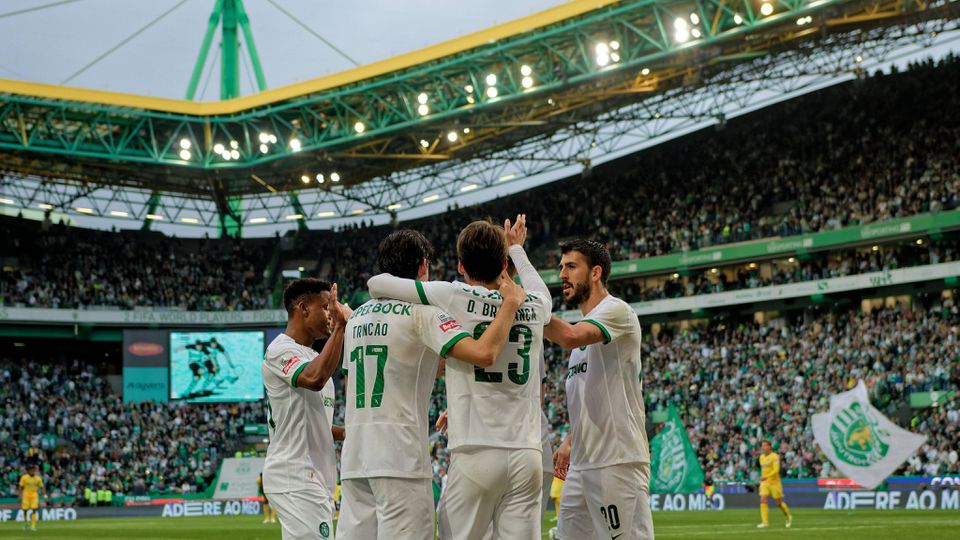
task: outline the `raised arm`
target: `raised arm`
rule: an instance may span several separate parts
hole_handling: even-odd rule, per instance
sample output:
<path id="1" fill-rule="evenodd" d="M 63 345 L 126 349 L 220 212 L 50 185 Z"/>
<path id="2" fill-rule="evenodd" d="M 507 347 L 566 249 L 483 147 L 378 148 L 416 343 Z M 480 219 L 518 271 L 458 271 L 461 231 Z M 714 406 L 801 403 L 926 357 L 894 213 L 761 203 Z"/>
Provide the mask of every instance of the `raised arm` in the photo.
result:
<path id="1" fill-rule="evenodd" d="M 320 391 L 334 372 L 341 361 L 344 338 L 344 332 L 348 309 L 337 302 L 337 285 L 333 284 L 329 299 L 328 310 L 333 320 L 334 329 L 319 355 L 312 360 L 299 374 L 297 378 L 293 381 L 293 385 L 315 391 Z"/>
<path id="2" fill-rule="evenodd" d="M 523 246 L 526 236 L 526 219 L 525 214 L 519 214 L 515 223 L 511 224 L 509 219 L 505 220 L 504 227 L 507 232 L 507 240 L 510 245 L 509 253 L 521 282 L 525 289 L 543 295 L 547 300 L 551 298 L 550 291 L 540 275 L 529 260 Z"/>
<path id="3" fill-rule="evenodd" d="M 503 348 L 508 338 L 516 313 L 526 296 L 525 291 L 512 280 L 505 271 L 501 273 L 499 293 L 504 298 L 495 318 L 478 339 L 466 338 L 459 340 L 450 350 L 448 355 L 479 367 L 485 368 L 493 365 Z"/>

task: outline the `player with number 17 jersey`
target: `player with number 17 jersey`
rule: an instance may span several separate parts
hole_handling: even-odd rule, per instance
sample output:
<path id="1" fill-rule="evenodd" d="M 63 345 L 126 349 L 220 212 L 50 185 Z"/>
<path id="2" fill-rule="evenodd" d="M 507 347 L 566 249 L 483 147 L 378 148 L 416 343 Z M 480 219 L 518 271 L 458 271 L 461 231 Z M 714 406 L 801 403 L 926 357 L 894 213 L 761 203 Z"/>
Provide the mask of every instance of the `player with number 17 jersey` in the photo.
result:
<path id="1" fill-rule="evenodd" d="M 447 487 L 442 498 L 439 529 L 442 539 L 480 539 L 493 522 L 496 537 L 524 539 L 539 538 L 540 527 L 531 516 L 539 516 L 542 477 L 539 358 L 542 350 L 543 327 L 550 319 L 552 300 L 541 295 L 527 293 L 515 316 L 508 342 L 491 367 L 481 367 L 450 357 L 445 366 L 448 412 L 448 448 L 451 453 L 451 468 Z M 492 279 L 476 280 L 471 284 L 460 282 L 422 282 L 381 274 L 367 281 L 371 296 L 396 298 L 436 306 L 448 313 L 477 338 L 481 335 L 496 315 L 502 301 L 501 293 L 478 283 L 496 286 Z M 506 261 L 506 241 L 503 231 L 486 222 L 473 222 L 461 234 L 461 239 L 468 233 L 497 242 L 492 260 L 502 270 Z M 472 260 L 469 248 L 458 245 L 462 262 Z M 471 268 L 465 268 L 465 275 L 469 281 Z M 487 276 L 496 275 L 487 269 Z"/>

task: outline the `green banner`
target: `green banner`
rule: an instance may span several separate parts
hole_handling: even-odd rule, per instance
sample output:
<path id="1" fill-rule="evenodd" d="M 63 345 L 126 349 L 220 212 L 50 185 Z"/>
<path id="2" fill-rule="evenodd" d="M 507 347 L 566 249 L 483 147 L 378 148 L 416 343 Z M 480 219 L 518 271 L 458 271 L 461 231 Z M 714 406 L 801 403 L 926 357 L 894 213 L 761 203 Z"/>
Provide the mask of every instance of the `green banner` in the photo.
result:
<path id="1" fill-rule="evenodd" d="M 957 390 L 942 390 L 938 391 L 918 392 L 911 393 L 909 398 L 911 408 L 927 408 L 937 406 L 941 406 L 954 399 L 957 395 Z"/>
<path id="2" fill-rule="evenodd" d="M 881 241 L 898 236 L 936 233 L 948 229 L 960 227 L 960 210 L 924 214 L 865 225 L 830 231 L 726 245 L 683 253 L 675 253 L 662 256 L 612 262 L 610 279 L 616 279 L 654 272 L 671 272 L 692 267 L 708 265 L 715 266 L 741 260 L 765 257 L 772 255 L 789 255 L 872 240 Z M 559 272 L 554 270 L 540 272 L 547 285 L 559 285 Z"/>
<path id="3" fill-rule="evenodd" d="M 675 407 L 671 405 L 668 418 L 658 434 L 650 441 L 651 453 L 651 492 L 656 493 L 695 493 L 703 487 L 704 474 Z"/>

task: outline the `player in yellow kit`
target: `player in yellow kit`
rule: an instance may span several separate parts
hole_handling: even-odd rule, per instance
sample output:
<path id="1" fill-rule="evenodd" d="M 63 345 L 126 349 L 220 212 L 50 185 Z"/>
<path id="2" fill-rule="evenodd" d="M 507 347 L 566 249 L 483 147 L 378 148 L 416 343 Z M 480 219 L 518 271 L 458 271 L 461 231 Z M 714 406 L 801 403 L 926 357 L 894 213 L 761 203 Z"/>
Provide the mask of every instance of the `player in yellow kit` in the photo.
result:
<path id="1" fill-rule="evenodd" d="M 38 475 L 38 465 L 31 465 L 28 469 L 28 473 L 21 476 L 19 483 L 18 491 L 21 501 L 21 507 L 25 512 L 25 518 L 24 529 L 26 530 L 28 520 L 30 524 L 30 530 L 36 531 L 38 517 L 40 504 L 40 493 L 45 499 L 47 496 L 43 484 L 43 479 Z"/>
<path id="2" fill-rule="evenodd" d="M 257 477 L 258 492 L 263 501 L 263 512 L 264 518 L 262 523 L 276 523 L 276 510 L 269 502 L 263 490 L 263 477 L 262 473 Z"/>
<path id="3" fill-rule="evenodd" d="M 761 442 L 761 455 L 759 459 L 761 474 L 759 492 L 761 499 L 760 507 L 762 522 L 757 528 L 768 528 L 768 498 L 772 497 L 786 517 L 786 527 L 790 529 L 792 522 L 792 516 L 786 504 L 783 500 L 783 491 L 780 479 L 780 458 L 778 454 L 773 453 L 770 441 L 765 440 Z"/>

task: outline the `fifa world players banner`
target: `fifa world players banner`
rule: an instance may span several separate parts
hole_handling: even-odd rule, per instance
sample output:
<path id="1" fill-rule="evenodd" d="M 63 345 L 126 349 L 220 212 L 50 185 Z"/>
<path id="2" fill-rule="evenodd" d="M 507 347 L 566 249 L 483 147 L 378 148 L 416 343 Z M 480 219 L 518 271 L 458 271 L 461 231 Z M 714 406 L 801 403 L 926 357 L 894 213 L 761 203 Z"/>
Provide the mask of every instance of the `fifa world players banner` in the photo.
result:
<path id="1" fill-rule="evenodd" d="M 829 412 L 813 415 L 812 424 L 815 440 L 823 452 L 840 471 L 866 489 L 872 489 L 881 483 L 925 442 L 926 437 L 899 428 L 870 404 L 865 385 L 861 379 L 853 390 L 831 396 Z"/>
<path id="2" fill-rule="evenodd" d="M 695 493 L 703 487 L 704 474 L 675 407 L 671 404 L 667 420 L 660 431 L 650 442 L 651 452 L 651 468 L 652 472 L 651 491 L 655 493 Z"/>

